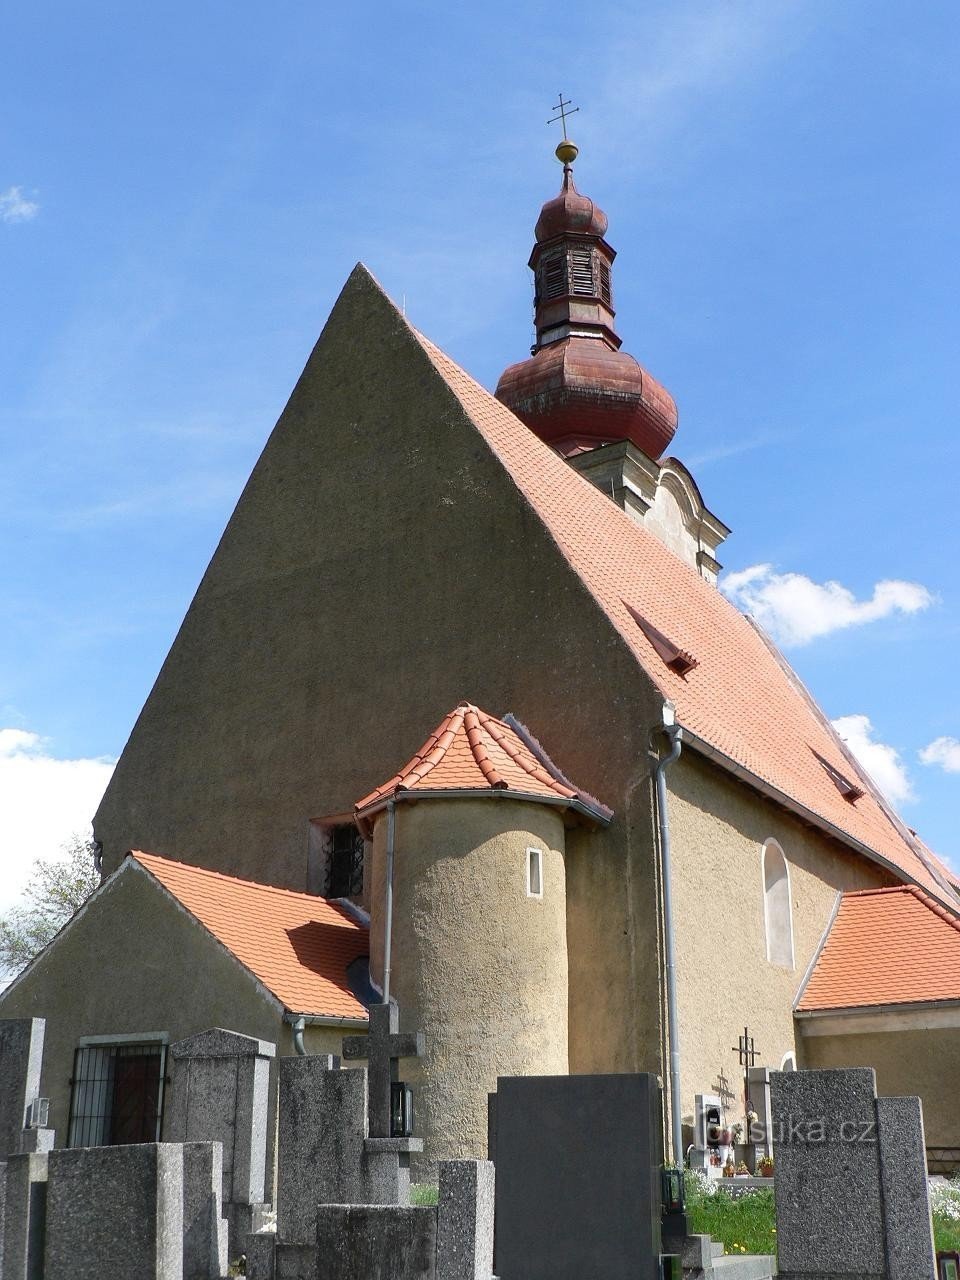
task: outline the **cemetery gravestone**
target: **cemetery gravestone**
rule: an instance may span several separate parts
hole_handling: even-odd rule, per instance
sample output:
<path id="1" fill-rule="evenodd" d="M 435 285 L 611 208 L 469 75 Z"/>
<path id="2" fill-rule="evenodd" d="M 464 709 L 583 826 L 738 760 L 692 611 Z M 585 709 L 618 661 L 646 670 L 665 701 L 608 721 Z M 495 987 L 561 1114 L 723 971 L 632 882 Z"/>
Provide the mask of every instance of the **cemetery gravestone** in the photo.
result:
<path id="1" fill-rule="evenodd" d="M 493 1164 L 489 1161 L 451 1160 L 439 1163 L 439 1184 L 436 1280 L 491 1280 L 493 1268 L 495 1177 Z"/>
<path id="2" fill-rule="evenodd" d="M 257 1224 L 257 1211 L 266 1199 L 266 1162 L 269 1104 L 270 1063 L 276 1054 L 276 1045 L 224 1029 L 212 1029 L 170 1046 L 169 1054 L 173 1065 L 173 1080 L 169 1091 L 164 1133 L 173 1142 L 220 1142 L 223 1150 L 222 1194 L 225 1213 L 230 1222 L 231 1250 L 238 1251 L 240 1242 Z"/>
<path id="3" fill-rule="evenodd" d="M 2 1264 L 0 1274 L 8 1280 L 43 1280 L 43 1246 L 45 1229 L 48 1159 L 47 1154 L 21 1154 L 8 1157 L 6 1165 Z"/>
<path id="4" fill-rule="evenodd" d="M 27 1109 L 39 1094 L 45 1027 L 45 1020 L 41 1018 L 0 1020 L 0 1160 L 13 1153 L 20 1153 L 22 1149 L 22 1137 L 27 1117 Z"/>
<path id="5" fill-rule="evenodd" d="M 51 1152 L 48 1159 L 47 1206 L 43 1280 L 163 1280 L 183 1280 L 183 1148 L 178 1144 L 145 1144 L 113 1147 L 64 1149 Z"/>
<path id="6" fill-rule="evenodd" d="M 854 1069 L 772 1073 L 771 1085 L 776 1171 L 776 1207 L 780 1277 L 786 1280 L 910 1280 L 933 1280 L 935 1269 L 926 1175 L 922 1121 L 918 1099 L 877 1099 L 873 1069 Z"/>
<path id="7" fill-rule="evenodd" d="M 218 1143 L 183 1143 L 183 1280 L 206 1280 L 226 1276 L 228 1269 L 227 1221 L 222 1217 L 222 1145 Z"/>
<path id="8" fill-rule="evenodd" d="M 490 1153 L 496 1168 L 495 1207 L 496 1217 L 495 1270 L 500 1280 L 579 1280 L 590 1275 L 608 1280 L 657 1280 L 660 1274 L 661 1233 L 662 1097 L 656 1076 L 636 1075 L 501 1078 L 491 1099 Z"/>

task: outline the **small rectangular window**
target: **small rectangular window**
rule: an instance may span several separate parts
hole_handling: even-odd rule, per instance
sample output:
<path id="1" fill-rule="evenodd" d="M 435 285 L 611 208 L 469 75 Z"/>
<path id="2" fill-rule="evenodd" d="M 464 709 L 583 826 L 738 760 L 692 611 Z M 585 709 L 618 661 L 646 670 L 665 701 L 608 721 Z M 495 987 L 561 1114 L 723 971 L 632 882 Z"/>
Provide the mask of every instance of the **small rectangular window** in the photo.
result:
<path id="1" fill-rule="evenodd" d="M 530 847 L 527 851 L 527 896 L 539 899 L 543 897 L 542 866 L 542 850 Z"/>

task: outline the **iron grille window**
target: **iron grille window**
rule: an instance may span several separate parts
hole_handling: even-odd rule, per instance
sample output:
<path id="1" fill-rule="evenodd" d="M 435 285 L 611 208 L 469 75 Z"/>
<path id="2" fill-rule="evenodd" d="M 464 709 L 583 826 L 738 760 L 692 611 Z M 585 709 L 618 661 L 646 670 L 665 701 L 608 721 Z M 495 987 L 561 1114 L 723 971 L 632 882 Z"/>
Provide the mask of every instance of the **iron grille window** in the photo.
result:
<path id="1" fill-rule="evenodd" d="M 363 890 L 364 839 L 354 824 L 344 824 L 330 828 L 330 838 L 326 897 L 330 898 L 353 897 L 361 895 Z"/>
<path id="2" fill-rule="evenodd" d="M 592 250 L 575 248 L 571 252 L 571 265 L 572 287 L 571 292 L 576 295 L 594 295 L 594 288 L 592 254 Z"/>
<path id="3" fill-rule="evenodd" d="M 165 1057 L 165 1045 L 153 1042 L 104 1044 L 77 1047 L 75 1052 L 68 1147 L 119 1145 L 159 1142 L 162 1110 Z"/>
<path id="4" fill-rule="evenodd" d="M 545 300 L 550 300 L 561 296 L 565 293 L 566 282 L 565 257 L 561 254 L 557 254 L 544 261 L 541 274 L 542 282 L 542 295 Z"/>

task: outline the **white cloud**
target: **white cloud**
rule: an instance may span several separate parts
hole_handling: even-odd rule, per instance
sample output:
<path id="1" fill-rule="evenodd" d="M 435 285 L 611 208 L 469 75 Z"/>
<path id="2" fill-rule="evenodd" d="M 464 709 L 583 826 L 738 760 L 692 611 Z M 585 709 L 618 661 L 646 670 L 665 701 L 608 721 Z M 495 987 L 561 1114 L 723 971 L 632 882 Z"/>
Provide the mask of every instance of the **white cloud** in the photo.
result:
<path id="1" fill-rule="evenodd" d="M 35 858 L 56 856 L 73 833 L 89 836 L 91 819 L 113 771 L 114 761 L 101 758 L 62 759 L 52 755 L 40 735 L 20 728 L 0 728 L 0 910 L 11 904 L 26 884 Z"/>
<path id="2" fill-rule="evenodd" d="M 11 186 L 4 192 L 0 194 L 0 220 L 9 223 L 28 221 L 35 217 L 39 211 L 39 204 L 24 197 L 21 186 Z"/>
<path id="3" fill-rule="evenodd" d="M 960 773 L 960 740 L 950 736 L 941 736 L 934 740 L 919 752 L 919 758 L 923 764 L 931 766 L 938 766 L 948 773 Z"/>
<path id="4" fill-rule="evenodd" d="M 733 603 L 752 616 L 777 642 L 786 646 L 800 646 L 834 631 L 879 620 L 897 613 L 911 614 L 927 608 L 935 601 L 934 595 L 921 584 L 897 580 L 885 580 L 877 583 L 869 600 L 857 600 L 851 591 L 836 581 L 818 583 L 799 573 L 777 573 L 771 564 L 758 564 L 738 572 L 727 574 L 721 582 L 721 589 Z"/>
<path id="5" fill-rule="evenodd" d="M 835 730 L 880 790 L 892 804 L 897 805 L 907 802 L 913 798 L 913 790 L 907 770 L 896 749 L 888 744 L 875 740 L 873 724 L 866 715 L 853 714 L 831 721 Z"/>

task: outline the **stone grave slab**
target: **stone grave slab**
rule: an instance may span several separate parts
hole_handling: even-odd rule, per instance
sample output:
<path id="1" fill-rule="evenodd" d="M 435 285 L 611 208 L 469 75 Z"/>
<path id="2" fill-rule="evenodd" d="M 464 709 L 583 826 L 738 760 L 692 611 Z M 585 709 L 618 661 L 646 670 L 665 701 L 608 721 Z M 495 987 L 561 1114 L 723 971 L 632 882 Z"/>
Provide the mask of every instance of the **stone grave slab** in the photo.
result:
<path id="1" fill-rule="evenodd" d="M 182 1145 L 166 1143 L 55 1150 L 48 1155 L 47 1204 L 43 1280 L 166 1280 L 183 1280 L 183 1244 L 184 1162 Z"/>
<path id="2" fill-rule="evenodd" d="M 495 1206 L 496 1215 L 495 1270 L 500 1280 L 575 1280 L 602 1276 L 606 1280 L 657 1280 L 660 1273 L 660 1171 L 662 1164 L 662 1097 L 657 1077 L 644 1074 L 501 1078 L 491 1102 L 491 1155 L 496 1167 Z"/>

